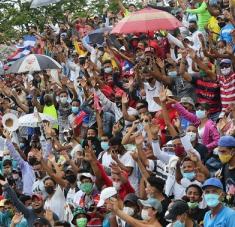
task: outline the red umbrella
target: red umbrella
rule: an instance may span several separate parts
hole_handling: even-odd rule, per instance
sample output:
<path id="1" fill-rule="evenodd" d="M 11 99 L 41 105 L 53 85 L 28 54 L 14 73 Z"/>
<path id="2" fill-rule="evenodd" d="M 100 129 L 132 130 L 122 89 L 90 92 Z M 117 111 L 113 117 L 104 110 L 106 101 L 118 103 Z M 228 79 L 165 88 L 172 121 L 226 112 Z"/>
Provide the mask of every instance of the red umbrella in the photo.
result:
<path id="1" fill-rule="evenodd" d="M 133 33 L 146 33 L 155 31 L 160 30 L 173 30 L 177 28 L 182 26 L 181 22 L 178 20 L 172 15 L 171 14 L 164 11 L 150 8 L 146 8 L 132 13 L 124 18 L 115 26 L 111 32 L 112 33 L 122 34 Z"/>

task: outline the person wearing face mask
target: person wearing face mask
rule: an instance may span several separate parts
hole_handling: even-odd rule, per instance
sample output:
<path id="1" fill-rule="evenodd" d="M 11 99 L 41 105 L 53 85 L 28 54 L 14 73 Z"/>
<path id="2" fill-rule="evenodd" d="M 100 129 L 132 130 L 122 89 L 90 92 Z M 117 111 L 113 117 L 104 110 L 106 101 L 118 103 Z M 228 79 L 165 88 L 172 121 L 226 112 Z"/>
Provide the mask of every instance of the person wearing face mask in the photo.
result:
<path id="1" fill-rule="evenodd" d="M 64 220 L 65 205 L 66 203 L 65 197 L 62 189 L 61 186 L 56 184 L 55 180 L 54 180 L 50 177 L 46 177 L 48 178 L 44 179 L 44 185 L 47 196 L 46 201 L 45 199 L 44 209 L 48 209 L 54 212 L 58 216 L 60 220 Z"/>
<path id="2" fill-rule="evenodd" d="M 44 198 L 39 194 L 33 194 L 32 197 L 32 208 L 27 207 L 20 201 L 15 192 L 9 185 L 6 181 L 2 180 L 0 180 L 0 184 L 3 188 L 3 190 L 6 194 L 10 198 L 17 210 L 17 211 L 22 213 L 27 221 L 28 226 L 33 226 L 34 221 L 39 217 L 44 217 L 45 213 L 45 211 L 43 207 L 44 205 Z M 54 213 L 52 213 L 53 217 L 54 222 L 55 221 L 59 220 L 58 216 Z"/>
<path id="3" fill-rule="evenodd" d="M 190 141 L 194 149 L 198 151 L 201 157 L 201 159 L 205 164 L 206 159 L 207 160 L 209 153 L 208 155 L 208 150 L 206 146 L 198 141 L 198 133 L 197 128 L 193 125 L 192 124 L 190 125 L 186 128 L 186 134 L 190 139 Z"/>
<path id="4" fill-rule="evenodd" d="M 195 161 L 192 161 L 193 158 L 187 157 L 185 157 L 182 161 L 177 163 L 176 168 L 176 174 L 175 176 L 177 183 L 181 185 L 184 192 L 185 194 L 185 190 L 190 184 L 194 183 L 199 185 L 206 179 L 204 178 L 209 176 L 209 172 L 207 168 L 195 157 Z"/>
<path id="5" fill-rule="evenodd" d="M 124 199 L 123 204 L 124 205 L 123 208 L 123 212 L 132 217 L 140 220 L 139 211 L 139 207 L 137 201 L 138 203 L 138 197 L 133 193 L 129 193 L 131 194 L 127 194 Z M 132 227 L 129 224 L 122 220 L 122 226 L 125 227 Z"/>
<path id="6" fill-rule="evenodd" d="M 73 211 L 73 215 L 72 224 L 77 227 L 86 227 L 88 223 L 88 216 L 86 212 L 83 208 L 78 207 Z"/>
<path id="7" fill-rule="evenodd" d="M 47 94 L 44 96 L 44 100 L 45 106 L 44 104 L 43 110 L 42 112 L 47 115 L 50 116 L 55 119 L 58 119 L 58 116 L 57 111 L 55 105 L 53 101 L 53 99 L 52 95 Z M 53 127 L 58 129 L 58 125 L 56 125 Z"/>
<path id="8" fill-rule="evenodd" d="M 232 61 L 229 59 L 222 59 L 220 63 L 220 74 L 218 77 L 219 82 L 220 86 L 220 93 L 222 106 L 222 110 L 226 110 L 229 106 L 231 104 L 234 102 L 235 102 L 235 74 L 232 65 Z"/>
<path id="9" fill-rule="evenodd" d="M 187 202 L 189 209 L 188 215 L 198 224 L 202 224 L 205 214 L 208 210 L 207 208 L 204 209 L 200 208 L 200 203 L 201 203 L 203 198 L 202 197 L 203 193 L 202 189 L 199 185 L 195 184 L 192 184 L 188 186 L 186 190 L 186 195 L 182 198 Z"/>
<path id="10" fill-rule="evenodd" d="M 178 103 L 177 102 L 174 106 L 178 112 L 180 116 L 182 116 L 188 120 L 194 125 L 199 128 L 198 129 L 198 141 L 203 144 L 207 147 L 209 152 L 213 152 L 211 151 L 217 146 L 220 136 L 215 124 L 212 120 L 208 119 L 209 112 L 209 106 L 205 103 L 197 103 L 196 106 L 196 112 L 195 114 L 191 113 Z"/>
<path id="11" fill-rule="evenodd" d="M 189 213 L 189 208 L 186 202 L 182 200 L 176 200 L 171 204 L 170 205 L 168 210 L 166 213 L 165 218 L 172 221 L 172 223 L 167 225 L 167 227 L 197 227 L 197 225 L 189 216 L 188 211 Z"/>
<path id="12" fill-rule="evenodd" d="M 197 0 L 197 2 L 199 5 L 199 7 L 195 9 L 189 9 L 191 8 L 186 9 L 186 12 L 189 13 L 193 14 L 197 14 L 198 18 L 198 20 L 197 24 L 200 31 L 204 31 L 205 27 L 208 22 L 208 21 L 211 17 L 210 13 L 209 13 L 206 1 L 202 0 Z"/>
<path id="13" fill-rule="evenodd" d="M 73 205 L 74 203 L 77 208 L 78 206 L 88 211 L 92 212 L 94 208 L 97 204 L 99 199 L 98 191 L 95 188 L 95 183 L 94 185 L 95 177 L 89 173 L 81 173 L 79 177 L 80 187 L 79 185 L 80 190 L 75 194 L 73 200 Z"/>
<path id="14" fill-rule="evenodd" d="M 149 200 L 138 200 L 138 204 L 142 207 L 141 212 L 141 220 L 136 219 L 122 211 L 118 206 L 117 200 L 113 199 L 111 200 L 112 208 L 113 212 L 120 218 L 130 225 L 132 226 L 141 227 L 159 227 L 163 226 L 159 223 L 158 218 L 158 214 L 162 211 L 162 207 L 160 202 L 156 199 L 152 198 L 147 199 Z"/>
<path id="15" fill-rule="evenodd" d="M 222 136 L 219 141 L 218 143 L 219 153 L 219 158 L 223 165 L 223 167 L 220 176 L 225 189 L 226 189 L 226 193 L 230 196 L 226 197 L 227 201 L 228 204 L 234 206 L 235 200 L 235 190 L 234 192 L 235 184 L 235 138 L 232 136 Z"/>
<path id="16" fill-rule="evenodd" d="M 171 200 L 164 194 L 164 190 L 165 182 L 164 180 L 158 177 L 153 176 L 149 176 L 147 180 L 147 185 L 145 189 L 146 195 L 147 193 L 147 198 L 152 198 L 156 199 L 161 202 L 162 208 L 162 212 L 159 213 L 159 222 L 164 226 L 166 226 L 168 222 L 164 219 L 164 215 L 167 210 L 169 203 L 170 205 Z"/>
<path id="17" fill-rule="evenodd" d="M 206 213 L 204 219 L 203 223 L 204 227 L 214 227 L 218 226 L 225 227 L 233 227 L 235 222 L 235 211 L 232 209 L 228 207 L 224 206 L 223 202 L 224 192 L 223 186 L 221 182 L 218 178 L 209 178 L 209 179 L 205 181 L 202 188 L 204 192 L 204 198 L 206 203 L 210 210 Z"/>

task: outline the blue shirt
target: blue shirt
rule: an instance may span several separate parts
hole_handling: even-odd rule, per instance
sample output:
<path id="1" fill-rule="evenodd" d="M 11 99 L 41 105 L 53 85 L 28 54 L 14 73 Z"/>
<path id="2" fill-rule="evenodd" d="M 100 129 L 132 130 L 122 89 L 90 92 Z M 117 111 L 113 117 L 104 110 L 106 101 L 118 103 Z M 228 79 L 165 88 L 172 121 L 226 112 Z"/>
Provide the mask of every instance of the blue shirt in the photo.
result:
<path id="1" fill-rule="evenodd" d="M 220 34 L 219 40 L 224 40 L 228 43 L 232 43 L 233 42 L 231 33 L 234 29 L 234 25 L 233 25 L 230 23 L 226 25 L 221 29 Z"/>
<path id="2" fill-rule="evenodd" d="M 204 221 L 204 227 L 234 227 L 235 225 L 235 211 L 230 208 L 226 207 L 222 207 L 218 214 L 214 217 L 211 216 L 211 211 L 209 211 L 205 214 Z"/>

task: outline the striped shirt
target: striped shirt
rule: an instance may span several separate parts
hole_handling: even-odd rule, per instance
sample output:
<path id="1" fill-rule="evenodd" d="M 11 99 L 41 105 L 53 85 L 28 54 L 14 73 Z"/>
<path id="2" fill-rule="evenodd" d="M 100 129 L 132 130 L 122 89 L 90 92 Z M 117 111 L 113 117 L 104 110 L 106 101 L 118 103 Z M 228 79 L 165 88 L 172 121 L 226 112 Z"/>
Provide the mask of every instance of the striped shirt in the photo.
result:
<path id="1" fill-rule="evenodd" d="M 220 91 L 220 85 L 218 81 L 208 81 L 202 78 L 193 76 L 192 79 L 192 83 L 195 84 L 197 100 L 197 103 L 207 103 L 209 106 L 209 110 L 210 114 L 216 113 L 221 111 Z"/>
<path id="2" fill-rule="evenodd" d="M 234 73 L 229 76 L 227 76 L 219 75 L 218 77 L 220 85 L 220 92 L 222 105 L 222 109 L 224 110 L 228 108 L 228 107 L 231 103 L 235 103 L 235 73 Z"/>

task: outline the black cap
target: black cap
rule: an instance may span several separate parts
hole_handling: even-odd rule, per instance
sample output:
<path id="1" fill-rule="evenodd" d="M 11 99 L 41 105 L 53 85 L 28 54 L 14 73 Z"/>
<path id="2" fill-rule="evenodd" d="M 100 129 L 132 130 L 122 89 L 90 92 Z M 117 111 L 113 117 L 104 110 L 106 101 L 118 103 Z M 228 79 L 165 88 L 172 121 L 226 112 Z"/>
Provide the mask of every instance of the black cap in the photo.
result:
<path id="1" fill-rule="evenodd" d="M 127 202 L 132 202 L 130 203 L 137 204 L 138 202 L 138 198 L 139 200 L 138 196 L 133 193 L 130 193 L 126 195 L 124 199 L 124 204 Z"/>
<path id="2" fill-rule="evenodd" d="M 182 215 L 183 214 L 189 210 L 189 208 L 186 202 L 182 200 L 177 200 L 175 201 L 174 201 L 173 205 L 170 205 L 168 211 L 166 212 L 165 219 L 174 221 L 178 215 Z"/>

